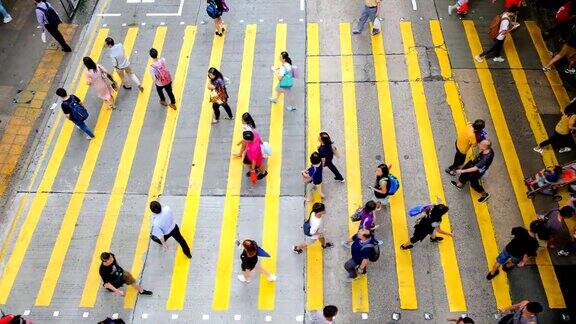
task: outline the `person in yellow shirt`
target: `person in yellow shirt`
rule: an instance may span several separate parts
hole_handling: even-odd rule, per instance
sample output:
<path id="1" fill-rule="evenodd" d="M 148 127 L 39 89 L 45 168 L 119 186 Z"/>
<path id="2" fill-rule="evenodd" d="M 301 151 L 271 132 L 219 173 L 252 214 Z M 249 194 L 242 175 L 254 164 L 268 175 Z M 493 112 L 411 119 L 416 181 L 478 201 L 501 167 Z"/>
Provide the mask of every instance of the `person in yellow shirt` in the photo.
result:
<path id="1" fill-rule="evenodd" d="M 353 34 L 361 34 L 366 24 L 369 20 L 373 21 L 377 15 L 378 17 L 381 0 L 365 0 L 365 4 L 361 15 L 358 22 L 357 28 L 353 29 Z"/>
<path id="2" fill-rule="evenodd" d="M 559 148 L 558 152 L 563 153 L 570 152 L 573 141 L 571 133 L 576 130 L 576 105 L 573 106 L 574 99 L 564 110 L 564 114 L 562 115 L 560 120 L 557 124 L 553 133 L 549 138 L 542 142 L 537 146 L 533 148 L 534 151 L 543 154 L 543 147 L 550 145 L 555 145 Z"/>
<path id="3" fill-rule="evenodd" d="M 482 119 L 478 119 L 471 123 L 468 124 L 465 130 L 457 134 L 457 139 L 455 144 L 456 148 L 456 151 L 452 165 L 445 169 L 445 172 L 453 176 L 456 175 L 455 170 L 462 166 L 465 161 L 467 153 L 471 147 L 475 147 L 477 143 L 485 139 L 486 139 L 486 132 L 484 131 L 485 123 Z"/>

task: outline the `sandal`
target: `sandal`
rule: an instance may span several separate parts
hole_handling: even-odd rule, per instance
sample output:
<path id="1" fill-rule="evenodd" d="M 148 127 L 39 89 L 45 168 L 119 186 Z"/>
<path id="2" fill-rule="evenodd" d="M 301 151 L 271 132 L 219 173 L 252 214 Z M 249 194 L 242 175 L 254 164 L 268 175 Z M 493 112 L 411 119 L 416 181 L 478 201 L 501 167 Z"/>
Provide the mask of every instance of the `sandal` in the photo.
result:
<path id="1" fill-rule="evenodd" d="M 403 244 L 399 247 L 403 250 L 407 250 L 412 249 L 414 245 L 412 244 L 411 244 L 407 246 L 406 246 Z"/>

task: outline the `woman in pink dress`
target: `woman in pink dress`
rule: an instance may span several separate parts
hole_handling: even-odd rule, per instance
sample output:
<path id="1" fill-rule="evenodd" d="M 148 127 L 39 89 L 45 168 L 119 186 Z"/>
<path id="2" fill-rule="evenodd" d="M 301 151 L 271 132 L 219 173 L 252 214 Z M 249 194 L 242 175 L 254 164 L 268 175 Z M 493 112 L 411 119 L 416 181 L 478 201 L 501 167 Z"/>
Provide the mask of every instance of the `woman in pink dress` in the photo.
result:
<path id="1" fill-rule="evenodd" d="M 113 82 L 110 75 L 104 67 L 100 65 L 95 63 L 90 57 L 84 57 L 83 62 L 87 70 L 86 76 L 87 84 L 95 89 L 98 95 L 98 97 L 107 103 L 110 109 L 115 109 L 114 98 L 112 94 L 113 88 L 112 86 Z"/>
<path id="2" fill-rule="evenodd" d="M 236 157 L 242 157 L 243 153 L 244 155 L 243 163 L 249 168 L 247 175 L 249 177 L 252 171 L 258 172 L 257 179 L 260 180 L 267 176 L 268 172 L 266 170 L 264 166 L 264 158 L 261 147 L 262 141 L 258 132 L 249 130 L 243 132 L 244 145 L 239 153 Z"/>

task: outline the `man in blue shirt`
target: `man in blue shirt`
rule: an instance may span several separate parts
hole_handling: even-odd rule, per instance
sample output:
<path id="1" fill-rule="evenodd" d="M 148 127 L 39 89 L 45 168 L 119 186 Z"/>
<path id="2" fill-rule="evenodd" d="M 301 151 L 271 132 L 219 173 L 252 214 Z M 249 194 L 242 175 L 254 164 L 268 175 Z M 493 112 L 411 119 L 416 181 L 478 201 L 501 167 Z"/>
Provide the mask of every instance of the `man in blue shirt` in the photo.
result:
<path id="1" fill-rule="evenodd" d="M 344 267 L 348 273 L 348 279 L 355 279 L 360 274 L 364 274 L 372 256 L 375 252 L 374 246 L 378 246 L 378 242 L 373 237 L 368 229 L 361 228 L 352 238 L 351 253 L 351 258 L 345 263 Z M 367 246 L 370 243 L 372 247 Z"/>

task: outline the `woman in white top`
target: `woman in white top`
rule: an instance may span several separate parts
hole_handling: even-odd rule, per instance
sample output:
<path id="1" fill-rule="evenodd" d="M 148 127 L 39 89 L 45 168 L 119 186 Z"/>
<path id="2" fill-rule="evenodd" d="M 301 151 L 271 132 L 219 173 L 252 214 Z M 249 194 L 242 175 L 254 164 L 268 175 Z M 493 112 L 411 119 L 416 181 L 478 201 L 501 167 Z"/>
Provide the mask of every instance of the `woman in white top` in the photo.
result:
<path id="1" fill-rule="evenodd" d="M 292 111 L 296 109 L 295 107 L 288 103 L 288 95 L 293 85 L 294 81 L 294 74 L 292 66 L 292 61 L 288 53 L 284 51 L 285 52 L 281 52 L 280 59 L 283 64 L 279 67 L 272 67 L 272 72 L 273 70 L 275 76 L 279 81 L 278 85 L 275 91 L 275 95 L 269 98 L 271 102 L 276 103 L 280 95 L 284 93 L 285 103 L 287 110 Z"/>
<path id="2" fill-rule="evenodd" d="M 326 241 L 324 236 L 325 232 L 323 225 L 323 217 L 326 213 L 324 204 L 319 202 L 315 202 L 313 206 L 311 212 L 309 216 L 310 230 L 310 235 L 306 241 L 297 245 L 293 246 L 293 251 L 298 254 L 301 254 L 305 248 L 309 245 L 313 244 L 316 240 L 320 241 L 322 248 L 328 248 L 333 246 L 333 243 L 327 242 Z"/>

